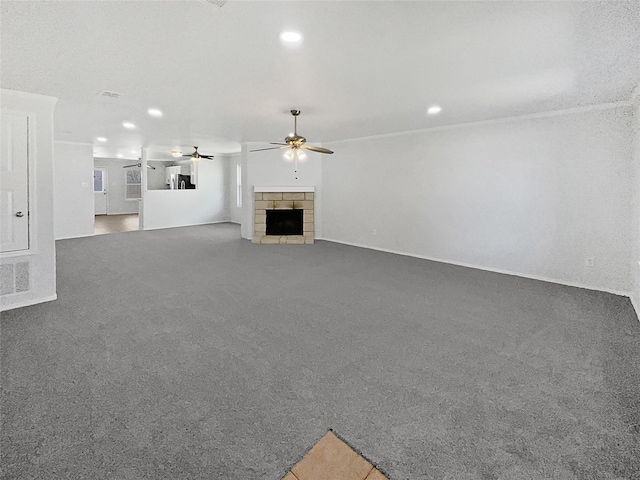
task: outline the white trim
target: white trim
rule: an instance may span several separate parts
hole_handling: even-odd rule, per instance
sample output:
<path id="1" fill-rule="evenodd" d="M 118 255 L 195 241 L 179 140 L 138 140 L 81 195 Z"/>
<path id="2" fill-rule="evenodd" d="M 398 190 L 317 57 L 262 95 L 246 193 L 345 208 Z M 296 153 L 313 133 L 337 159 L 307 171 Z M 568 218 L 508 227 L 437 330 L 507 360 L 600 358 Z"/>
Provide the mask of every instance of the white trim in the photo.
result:
<path id="1" fill-rule="evenodd" d="M 631 302 L 639 321 L 640 321 L 640 303 L 634 294 L 630 294 L 629 297 Z"/>
<path id="2" fill-rule="evenodd" d="M 58 140 L 54 140 L 54 144 L 76 145 L 89 146 L 93 146 L 93 143 L 82 142 L 68 141 Z"/>
<path id="3" fill-rule="evenodd" d="M 157 230 L 177 228 L 194 226 L 205 225 L 224 223 L 233 223 L 228 220 L 221 220 L 217 221 L 200 223 L 187 224 L 175 225 L 159 227 L 148 228 L 144 228 L 144 231 Z M 121 232 L 124 233 L 128 233 L 126 232 Z"/>
<path id="4" fill-rule="evenodd" d="M 29 249 L 27 250 L 18 250 L 6 252 L 1 252 L 0 255 L 0 259 L 8 259 L 16 257 L 24 257 L 33 255 L 37 255 L 39 253 L 33 249 Z"/>
<path id="5" fill-rule="evenodd" d="M 13 304 L 5 305 L 0 306 L 0 311 L 4 311 L 11 310 L 18 308 L 29 306 L 41 303 L 53 301 L 57 299 L 57 294 L 55 294 L 50 296 L 38 299 L 32 299 L 22 302 Z"/>
<path id="6" fill-rule="evenodd" d="M 293 193 L 304 192 L 315 192 L 315 186 L 254 186 L 254 193 L 269 192 L 289 192 Z"/>
<path id="7" fill-rule="evenodd" d="M 630 292 L 587 285 L 569 281 L 511 271 L 472 264 L 447 260 L 405 252 L 398 251 L 349 242 L 326 238 L 316 237 L 316 240 L 321 240 L 363 248 L 389 253 L 417 258 L 437 262 L 502 274 L 509 275 L 536 280 L 590 290 L 601 291 L 617 295 L 631 297 Z"/>
<path id="8" fill-rule="evenodd" d="M 3 95 L 11 96 L 11 97 L 26 101 L 36 100 L 42 102 L 47 102 L 52 109 L 55 106 L 58 100 L 57 97 L 48 96 L 44 95 L 13 90 L 9 89 L 1 88 L 0 91 Z M 3 107 L 4 108 L 12 108 L 10 107 Z"/>
<path id="9" fill-rule="evenodd" d="M 440 126 L 397 132 L 345 139 L 322 142 L 324 144 L 348 143 L 354 141 L 371 140 L 416 134 L 443 131 L 477 127 L 487 125 L 491 125 L 535 119 L 545 118 L 592 111 L 626 107 L 632 107 L 632 101 L 619 101 L 609 103 L 599 104 L 567 109 L 544 112 L 491 119 Z"/>
<path id="10" fill-rule="evenodd" d="M 83 238 L 96 236 L 95 232 L 90 234 L 85 234 L 81 235 L 69 236 L 55 238 L 55 241 L 62 240 L 72 239 L 79 238 Z"/>

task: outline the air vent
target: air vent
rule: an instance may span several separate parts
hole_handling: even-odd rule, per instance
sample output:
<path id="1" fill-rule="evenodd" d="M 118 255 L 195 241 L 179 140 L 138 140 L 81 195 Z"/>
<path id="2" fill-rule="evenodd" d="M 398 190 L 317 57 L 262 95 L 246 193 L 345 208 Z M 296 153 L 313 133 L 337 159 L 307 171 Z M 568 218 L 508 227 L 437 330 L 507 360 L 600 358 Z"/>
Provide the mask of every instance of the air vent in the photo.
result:
<path id="1" fill-rule="evenodd" d="M 224 6 L 225 5 L 227 0 L 202 0 L 204 1 L 215 6 L 220 7 Z"/>
<path id="2" fill-rule="evenodd" d="M 123 95 L 123 94 L 115 92 L 103 90 L 104 91 L 99 92 L 98 96 L 112 98 L 116 99 Z"/>

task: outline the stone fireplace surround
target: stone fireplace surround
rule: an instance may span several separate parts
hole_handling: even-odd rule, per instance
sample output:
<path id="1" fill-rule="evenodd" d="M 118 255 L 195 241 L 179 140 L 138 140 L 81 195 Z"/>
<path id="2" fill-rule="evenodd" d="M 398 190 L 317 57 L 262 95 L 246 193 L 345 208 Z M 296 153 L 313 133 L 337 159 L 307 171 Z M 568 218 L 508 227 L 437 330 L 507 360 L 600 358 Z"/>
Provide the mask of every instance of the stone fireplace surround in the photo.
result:
<path id="1" fill-rule="evenodd" d="M 254 187 L 254 231 L 252 243 L 259 244 L 313 244 L 315 236 L 314 217 L 315 188 L 307 186 L 303 187 L 293 186 L 295 187 Z M 292 209 L 303 209 L 303 235 L 266 235 L 266 209 Z"/>

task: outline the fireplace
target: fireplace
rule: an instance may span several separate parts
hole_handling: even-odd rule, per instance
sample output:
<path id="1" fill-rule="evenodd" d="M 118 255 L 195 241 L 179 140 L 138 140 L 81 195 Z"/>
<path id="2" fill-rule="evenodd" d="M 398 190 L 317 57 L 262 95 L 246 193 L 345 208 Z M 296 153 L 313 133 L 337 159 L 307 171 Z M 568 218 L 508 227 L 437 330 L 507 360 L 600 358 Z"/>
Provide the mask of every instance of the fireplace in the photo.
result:
<path id="1" fill-rule="evenodd" d="M 268 209 L 266 211 L 266 235 L 303 235 L 303 209 L 274 210 Z"/>
<path id="2" fill-rule="evenodd" d="M 294 187 L 254 187 L 254 218 L 252 243 L 259 244 L 313 244 L 315 234 L 314 219 L 315 189 L 312 185 L 308 187 L 296 186 Z"/>

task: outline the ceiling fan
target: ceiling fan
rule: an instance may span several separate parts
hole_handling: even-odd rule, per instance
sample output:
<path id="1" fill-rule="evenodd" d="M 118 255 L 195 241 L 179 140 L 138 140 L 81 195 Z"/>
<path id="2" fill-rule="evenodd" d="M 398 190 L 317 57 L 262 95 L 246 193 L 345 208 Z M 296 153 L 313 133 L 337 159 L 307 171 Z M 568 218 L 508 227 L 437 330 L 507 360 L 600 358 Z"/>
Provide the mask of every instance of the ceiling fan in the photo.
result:
<path id="1" fill-rule="evenodd" d="M 123 168 L 127 168 L 136 167 L 141 168 L 142 164 L 140 163 L 136 163 L 134 164 L 128 165 L 121 167 Z M 151 165 L 147 165 L 147 169 L 148 168 L 155 170 L 157 168 Z"/>
<path id="2" fill-rule="evenodd" d="M 252 152 L 275 149 L 282 149 L 291 148 L 294 154 L 301 149 L 303 149 L 325 154 L 333 154 L 334 152 L 326 148 L 309 145 L 306 144 L 306 138 L 302 137 L 297 134 L 297 116 L 299 116 L 301 112 L 295 109 L 290 111 L 294 118 L 294 133 L 288 136 L 284 139 L 285 143 L 271 142 L 269 144 L 280 146 L 253 150 L 250 151 Z"/>
<path id="3" fill-rule="evenodd" d="M 191 157 L 194 161 L 198 161 L 202 158 L 209 159 L 211 159 L 215 157 L 212 155 L 203 155 L 198 152 L 198 146 L 194 146 L 195 151 L 191 154 L 185 155 L 181 155 L 184 157 Z"/>

